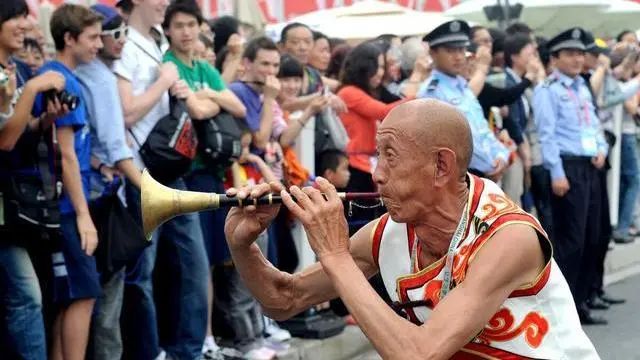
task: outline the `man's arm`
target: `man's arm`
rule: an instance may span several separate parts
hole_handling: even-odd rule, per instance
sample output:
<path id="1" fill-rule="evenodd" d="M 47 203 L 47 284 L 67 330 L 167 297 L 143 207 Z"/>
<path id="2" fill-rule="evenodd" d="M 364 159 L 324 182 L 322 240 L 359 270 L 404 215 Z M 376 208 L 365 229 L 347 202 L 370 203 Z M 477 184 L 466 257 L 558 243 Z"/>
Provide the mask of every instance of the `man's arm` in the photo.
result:
<path id="1" fill-rule="evenodd" d="M 208 89 L 206 90 L 200 90 L 205 94 L 207 98 L 219 105 L 219 107 L 225 110 L 235 117 L 240 118 L 246 117 L 246 108 L 244 105 L 233 92 L 227 89 L 221 91 L 217 91 Z"/>
<path id="2" fill-rule="evenodd" d="M 234 241 L 228 240 L 233 261 L 247 287 L 261 304 L 266 315 L 277 320 L 285 320 L 314 305 L 322 303 L 337 297 L 337 293 L 331 281 L 320 263 L 316 263 L 301 272 L 292 275 L 281 271 L 274 267 L 264 256 L 257 245 L 253 242 L 249 247 L 239 246 L 233 246 Z M 378 222 L 374 221 L 359 230 L 351 239 L 350 246 L 350 251 L 353 257 L 353 262 L 364 279 L 368 278 L 376 274 L 378 270 L 372 255 L 372 234 Z M 226 236 L 230 240 L 230 233 Z"/>
<path id="3" fill-rule="evenodd" d="M 454 289 L 437 305 L 428 321 L 422 326 L 417 326 L 398 316 L 390 309 L 376 293 L 351 259 L 341 255 L 321 258 L 322 265 L 343 301 L 360 326 L 381 356 L 386 359 L 448 359 L 477 335 L 513 291 L 522 285 L 532 282 L 544 267 L 544 259 L 538 239 L 533 229 L 525 225 L 518 224 L 506 227 L 494 235 L 479 251 L 474 261 L 470 264 L 464 281 Z"/>
<path id="4" fill-rule="evenodd" d="M 566 178 L 560 155 L 560 151 L 557 142 L 555 134 L 556 118 L 556 108 L 552 98 L 552 91 L 547 85 L 541 84 L 535 88 L 532 100 L 532 104 L 535 115 L 534 120 L 536 124 L 540 146 L 545 167 L 550 171 L 552 180 Z"/>

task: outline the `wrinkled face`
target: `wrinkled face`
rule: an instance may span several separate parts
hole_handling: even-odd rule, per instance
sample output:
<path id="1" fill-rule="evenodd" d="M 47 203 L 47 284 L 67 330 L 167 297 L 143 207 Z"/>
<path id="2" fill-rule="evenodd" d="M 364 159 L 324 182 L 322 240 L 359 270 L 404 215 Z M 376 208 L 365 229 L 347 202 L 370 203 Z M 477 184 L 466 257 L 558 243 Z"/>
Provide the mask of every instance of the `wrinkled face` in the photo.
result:
<path id="1" fill-rule="evenodd" d="M 245 58 L 243 62 L 246 74 L 250 76 L 251 80 L 264 82 L 267 76 L 274 76 L 278 74 L 280 65 L 280 53 L 276 50 L 259 49 L 257 53 L 254 61 L 252 62 Z"/>
<path id="2" fill-rule="evenodd" d="M 461 47 L 456 47 L 440 46 L 431 50 L 431 56 L 437 68 L 444 73 L 454 76 L 461 75 L 465 69 L 467 64 L 466 59 L 466 49 Z"/>
<path id="3" fill-rule="evenodd" d="M 283 50 L 288 53 L 296 57 L 301 63 L 306 64 L 308 63 L 311 50 L 313 46 L 313 35 L 310 29 L 304 26 L 300 26 L 295 28 L 288 30 L 286 40 L 283 44 Z"/>
<path id="4" fill-rule="evenodd" d="M 376 74 L 375 74 L 370 78 L 369 83 L 371 87 L 371 89 L 375 89 L 379 87 L 382 82 L 385 72 L 385 67 L 383 55 L 380 55 L 378 59 L 378 66 Z"/>
<path id="5" fill-rule="evenodd" d="M 331 57 L 330 45 L 327 39 L 321 38 L 315 41 L 314 45 L 309 57 L 309 65 L 322 72 L 326 71 L 329 65 Z"/>
<path id="6" fill-rule="evenodd" d="M 78 64 L 85 64 L 94 60 L 99 52 L 103 47 L 101 36 L 101 23 L 96 23 L 87 27 L 79 34 L 77 39 L 74 39 L 69 33 L 65 34 L 66 46 L 69 47 L 75 59 Z"/>
<path id="7" fill-rule="evenodd" d="M 148 25 L 153 26 L 161 24 L 164 20 L 166 10 L 171 0 L 133 0 L 134 6 L 134 11 L 139 12 L 144 20 Z"/>
<path id="8" fill-rule="evenodd" d="M 301 77 L 287 77 L 285 78 L 279 78 L 281 89 L 279 96 L 281 100 L 286 101 L 296 99 L 302 88 L 303 80 Z"/>
<path id="9" fill-rule="evenodd" d="M 0 26 L 0 47 L 1 47 L 7 50 L 11 53 L 19 51 L 23 46 L 25 35 L 31 25 L 26 14 L 17 16 L 6 21 Z"/>
<path id="10" fill-rule="evenodd" d="M 189 14 L 179 12 L 175 14 L 171 20 L 166 34 L 170 39 L 172 48 L 181 53 L 191 53 L 196 46 L 200 32 L 200 26 L 196 17 Z"/>
<path id="11" fill-rule="evenodd" d="M 377 166 L 373 173 L 373 179 L 376 184 L 391 217 L 396 222 L 412 223 L 418 220 L 420 209 L 425 206 L 424 199 L 430 199 L 429 191 L 433 189 L 433 182 L 434 166 L 430 157 L 425 157 L 413 142 L 408 140 L 406 136 L 390 126 L 385 127 L 383 122 L 376 138 L 377 142 L 378 161 Z M 417 199 L 423 199 L 419 204 Z"/>
<path id="12" fill-rule="evenodd" d="M 585 55 L 584 51 L 580 50 L 572 49 L 567 49 L 563 50 L 560 50 L 557 59 L 556 57 L 554 63 L 557 69 L 568 76 L 573 77 L 579 75 L 582 71 L 584 65 L 585 59 Z"/>
<path id="13" fill-rule="evenodd" d="M 100 53 L 101 56 L 109 60 L 116 60 L 120 59 L 122 54 L 122 50 L 127 40 L 128 28 L 124 23 L 117 29 L 115 29 L 106 31 L 102 31 L 102 41 L 104 46 Z"/>

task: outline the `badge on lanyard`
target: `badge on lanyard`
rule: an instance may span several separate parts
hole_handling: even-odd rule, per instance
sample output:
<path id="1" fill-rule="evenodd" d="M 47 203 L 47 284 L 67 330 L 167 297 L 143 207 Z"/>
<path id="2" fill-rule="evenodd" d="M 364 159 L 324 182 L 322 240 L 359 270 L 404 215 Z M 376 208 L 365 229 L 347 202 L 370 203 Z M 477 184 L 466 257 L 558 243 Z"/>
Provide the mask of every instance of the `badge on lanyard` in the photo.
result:
<path id="1" fill-rule="evenodd" d="M 598 152 L 596 137 L 596 130 L 592 128 L 582 129 L 581 139 L 582 145 L 583 150 L 587 156 L 596 156 Z"/>

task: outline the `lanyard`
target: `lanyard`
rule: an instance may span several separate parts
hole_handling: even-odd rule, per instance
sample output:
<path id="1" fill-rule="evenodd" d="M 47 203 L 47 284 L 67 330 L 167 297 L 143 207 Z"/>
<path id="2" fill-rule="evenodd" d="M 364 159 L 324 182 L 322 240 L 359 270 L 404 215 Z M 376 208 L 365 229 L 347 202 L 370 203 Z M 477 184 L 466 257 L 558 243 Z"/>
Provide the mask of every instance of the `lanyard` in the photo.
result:
<path id="1" fill-rule="evenodd" d="M 440 301 L 446 296 L 451 289 L 452 274 L 453 268 L 453 263 L 455 252 L 459 244 L 463 239 L 464 233 L 467 227 L 468 219 L 468 209 L 469 205 L 468 201 L 464 208 L 462 216 L 451 241 L 448 250 L 445 261 L 445 265 L 443 271 L 443 281 L 440 293 Z M 411 261 L 412 268 L 417 267 L 417 245 L 419 241 L 416 237 L 412 248 Z"/>
<path id="2" fill-rule="evenodd" d="M 572 102 L 577 105 L 578 109 L 577 113 L 579 121 L 582 122 L 582 119 L 584 119 L 587 125 L 590 125 L 590 117 L 587 104 L 586 102 L 582 103 L 579 98 L 579 96 L 575 93 L 571 87 L 566 87 L 567 91 Z M 584 118 L 580 113 L 580 109 L 582 109 L 584 113 Z"/>

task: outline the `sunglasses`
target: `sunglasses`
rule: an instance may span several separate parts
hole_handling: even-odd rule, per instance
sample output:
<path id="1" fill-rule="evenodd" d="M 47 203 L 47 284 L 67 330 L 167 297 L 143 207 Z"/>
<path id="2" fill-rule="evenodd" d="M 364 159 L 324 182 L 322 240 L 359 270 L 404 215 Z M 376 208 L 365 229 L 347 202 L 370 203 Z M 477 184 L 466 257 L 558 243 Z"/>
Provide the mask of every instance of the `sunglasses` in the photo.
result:
<path id="1" fill-rule="evenodd" d="M 109 30 L 102 31 L 101 34 L 103 36 L 109 36 L 113 37 L 114 40 L 119 40 L 123 37 L 127 37 L 129 32 L 129 28 L 128 26 L 124 26 L 117 29 Z"/>

